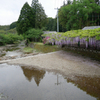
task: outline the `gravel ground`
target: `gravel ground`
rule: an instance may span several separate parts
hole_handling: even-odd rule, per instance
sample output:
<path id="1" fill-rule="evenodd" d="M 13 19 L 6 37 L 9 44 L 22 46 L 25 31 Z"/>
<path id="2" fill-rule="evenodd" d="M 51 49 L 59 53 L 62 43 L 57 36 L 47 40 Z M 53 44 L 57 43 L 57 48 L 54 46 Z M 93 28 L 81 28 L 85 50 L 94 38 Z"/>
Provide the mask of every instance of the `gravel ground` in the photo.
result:
<path id="1" fill-rule="evenodd" d="M 31 68 L 34 67 L 41 69 L 45 69 L 45 70 L 58 72 L 62 74 L 67 76 L 68 77 L 73 77 L 74 75 L 78 76 L 79 75 L 91 77 L 100 77 L 100 64 L 92 60 L 86 58 L 80 57 L 82 56 L 77 56 L 67 52 L 63 51 L 56 51 L 58 52 L 53 52 L 44 54 L 40 54 L 32 56 L 26 57 L 21 58 L 17 59 L 2 61 L 0 63 L 4 63 L 7 62 L 9 64 L 15 64 Z"/>

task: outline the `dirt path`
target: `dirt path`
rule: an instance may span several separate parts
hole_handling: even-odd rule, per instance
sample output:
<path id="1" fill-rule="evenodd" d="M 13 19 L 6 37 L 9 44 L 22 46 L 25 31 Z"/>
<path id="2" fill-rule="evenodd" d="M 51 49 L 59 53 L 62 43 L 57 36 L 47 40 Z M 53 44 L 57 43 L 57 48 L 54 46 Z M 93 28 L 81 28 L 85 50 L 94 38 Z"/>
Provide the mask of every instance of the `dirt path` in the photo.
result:
<path id="1" fill-rule="evenodd" d="M 95 63 L 94 61 L 77 56 L 71 54 L 64 51 L 56 51 L 58 52 L 54 52 L 45 54 L 41 54 L 33 56 L 21 58 L 12 60 L 4 61 L 0 62 L 1 63 L 7 62 L 9 64 L 16 64 L 28 67 L 30 66 L 30 68 L 34 67 L 42 69 L 45 69 L 49 71 L 55 71 L 63 74 L 67 76 L 68 78 L 68 76 L 73 77 L 75 75 L 80 75 L 92 77 L 100 77 L 100 65 L 99 63 Z"/>

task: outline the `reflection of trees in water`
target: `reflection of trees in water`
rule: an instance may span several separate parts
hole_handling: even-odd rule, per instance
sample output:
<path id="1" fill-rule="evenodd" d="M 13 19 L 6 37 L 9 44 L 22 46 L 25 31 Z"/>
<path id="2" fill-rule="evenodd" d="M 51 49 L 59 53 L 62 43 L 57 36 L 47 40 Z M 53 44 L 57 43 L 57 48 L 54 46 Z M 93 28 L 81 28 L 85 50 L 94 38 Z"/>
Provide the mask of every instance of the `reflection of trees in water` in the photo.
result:
<path id="1" fill-rule="evenodd" d="M 92 96 L 97 98 L 97 100 L 100 100 L 100 78 L 98 77 L 89 77 L 79 76 L 75 76 L 75 78 L 73 79 L 67 79 L 66 77 L 67 81 L 67 82 L 71 82 L 72 83 L 76 85 L 74 86 L 76 86 L 87 93 L 88 94 Z"/>
<path id="2" fill-rule="evenodd" d="M 21 67 L 26 78 L 30 81 L 31 81 L 33 77 L 38 87 L 39 85 L 39 84 L 41 80 L 41 78 L 42 80 L 45 74 L 45 71 L 44 70 L 40 70 L 33 68 L 30 69 L 23 66 Z"/>

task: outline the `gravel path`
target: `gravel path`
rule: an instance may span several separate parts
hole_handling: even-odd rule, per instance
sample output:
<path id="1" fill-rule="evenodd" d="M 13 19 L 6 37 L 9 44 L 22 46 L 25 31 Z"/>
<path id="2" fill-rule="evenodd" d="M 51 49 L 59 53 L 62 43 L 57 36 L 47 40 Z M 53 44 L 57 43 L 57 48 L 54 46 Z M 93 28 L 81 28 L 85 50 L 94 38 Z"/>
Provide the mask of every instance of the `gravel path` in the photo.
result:
<path id="1" fill-rule="evenodd" d="M 100 77 L 100 64 L 88 59 L 86 59 L 82 57 L 76 56 L 70 53 L 63 51 L 56 51 L 58 52 L 54 52 L 45 54 L 41 54 L 33 56 L 21 58 L 12 60 L 4 61 L 0 62 L 1 63 L 7 62 L 9 64 L 17 64 L 23 66 L 29 67 L 29 66 L 31 67 L 29 68 L 34 67 L 47 70 L 49 71 L 53 71 L 61 73 L 69 77 L 69 76 L 72 77 L 75 75 L 82 75 L 92 77 Z"/>

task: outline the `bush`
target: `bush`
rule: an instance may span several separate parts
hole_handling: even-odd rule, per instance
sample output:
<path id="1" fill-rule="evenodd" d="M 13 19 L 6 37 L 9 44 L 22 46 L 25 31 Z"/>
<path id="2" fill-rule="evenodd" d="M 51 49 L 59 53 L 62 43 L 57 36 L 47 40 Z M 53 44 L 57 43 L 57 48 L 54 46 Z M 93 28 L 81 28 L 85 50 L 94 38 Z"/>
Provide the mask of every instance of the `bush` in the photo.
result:
<path id="1" fill-rule="evenodd" d="M 33 28 L 33 29 L 28 30 L 24 35 L 25 38 L 30 40 L 31 41 L 37 42 L 41 42 L 42 38 L 41 35 L 43 34 L 42 30 L 36 29 Z"/>
<path id="2" fill-rule="evenodd" d="M 6 38 L 4 34 L 0 34 L 0 45 L 5 45 L 6 41 Z"/>
<path id="3" fill-rule="evenodd" d="M 0 45 L 11 44 L 12 44 L 18 41 L 19 40 L 23 40 L 23 36 L 22 35 L 7 33 L 9 34 L 0 34 Z"/>
<path id="4" fill-rule="evenodd" d="M 43 44 L 48 44 L 48 39 L 49 41 L 50 37 L 46 37 L 42 40 L 43 42 Z"/>

